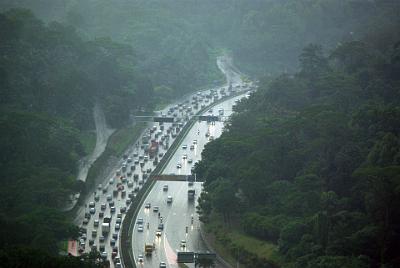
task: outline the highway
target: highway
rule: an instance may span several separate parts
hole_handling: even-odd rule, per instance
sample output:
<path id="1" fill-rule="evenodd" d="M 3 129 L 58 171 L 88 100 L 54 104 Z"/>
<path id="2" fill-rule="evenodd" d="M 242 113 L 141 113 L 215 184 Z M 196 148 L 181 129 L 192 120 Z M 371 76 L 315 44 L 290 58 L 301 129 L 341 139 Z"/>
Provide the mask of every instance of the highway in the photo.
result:
<path id="1" fill-rule="evenodd" d="M 202 241 L 199 230 L 200 224 L 196 211 L 197 199 L 202 187 L 200 182 L 195 182 L 190 187 L 188 182 L 174 181 L 167 182 L 163 181 L 157 181 L 148 195 L 139 211 L 137 218 L 138 219 L 143 219 L 143 224 L 139 224 L 137 220 L 132 237 L 132 248 L 135 258 L 138 267 L 160 267 L 160 262 L 165 262 L 168 267 L 178 267 L 176 260 L 176 255 L 178 251 L 184 251 L 205 252 L 207 248 Z M 217 138 L 222 134 L 223 126 L 223 122 L 216 122 L 212 124 L 205 122 L 196 122 L 183 140 L 178 148 L 164 169 L 163 174 L 174 174 L 187 175 L 191 174 L 191 169 L 195 162 L 201 160 L 201 153 L 205 145 L 210 139 Z M 217 112 L 222 108 L 224 111 L 224 116 L 228 117 L 232 112 L 232 107 L 235 103 L 235 101 L 246 96 L 246 94 L 242 94 L 217 105 L 212 108 L 212 112 L 207 111 L 203 114 L 211 114 Z M 159 207 L 159 211 L 164 225 L 164 229 L 161 233 L 161 237 L 157 237 L 156 232 L 161 221 L 158 216 L 158 212 L 153 212 L 153 206 Z M 150 256 L 146 256 L 144 249 L 146 243 L 154 244 L 155 248 L 154 253 Z M 188 201 L 188 189 L 195 189 L 196 197 L 194 201 Z M 167 205 L 167 197 L 172 196 L 173 202 Z M 181 247 L 181 240 L 185 240 L 186 244 L 185 248 Z M 164 185 L 168 185 L 168 191 L 163 191 Z M 143 262 L 139 262 L 140 255 L 143 256 Z M 145 208 L 148 203 L 152 206 L 149 208 Z M 188 159 L 192 159 L 192 164 L 188 163 Z M 143 232 L 139 230 L 139 226 L 142 226 Z M 191 145 L 195 145 L 193 149 L 189 149 Z M 177 164 L 181 164 L 181 168 L 177 168 Z M 193 263 L 187 266 L 194 267 Z M 149 223 L 149 229 L 146 228 Z"/>
<path id="2" fill-rule="evenodd" d="M 123 210 L 127 209 L 149 175 L 156 165 L 145 150 L 150 142 L 145 139 L 157 141 L 159 145 L 157 154 L 158 160 L 160 160 L 174 140 L 179 131 L 197 111 L 211 104 L 227 94 L 227 86 L 220 88 L 208 90 L 195 93 L 157 112 L 159 116 L 175 116 L 175 123 L 150 123 L 137 142 L 126 151 L 125 155 L 111 171 L 108 175 L 101 179 L 101 183 L 87 199 L 86 203 L 77 213 L 75 223 L 82 228 L 82 234 L 78 240 L 80 252 L 88 252 L 94 249 L 99 250 L 104 258 L 110 261 L 110 267 L 122 267 L 119 257 L 119 229 L 117 222 L 122 221 L 125 215 Z M 160 250 L 155 252 L 152 264 L 148 263 L 145 267 L 159 267 L 159 261 L 163 261 L 169 258 L 167 262 L 173 264 L 176 252 L 182 239 L 187 239 L 187 249 L 205 249 L 198 236 L 199 223 L 195 214 L 195 203 L 187 203 L 187 184 L 180 182 L 167 182 L 169 188 L 168 193 L 161 190 L 164 184 L 157 182 L 148 197 L 149 202 L 159 206 L 165 223 L 165 231 L 160 239 L 154 241 L 155 231 L 158 226 L 158 214 L 141 208 L 139 216 L 149 223 L 149 229 L 145 228 L 144 233 L 136 233 L 133 237 L 134 253 L 136 257 L 143 252 L 144 244 L 152 240 Z M 181 144 L 188 144 L 186 149 L 179 148 L 169 161 L 163 174 L 190 174 L 191 168 L 201 157 L 201 152 L 208 141 L 213 138 L 217 138 L 222 132 L 223 122 L 215 122 L 215 126 L 206 122 L 196 122 Z M 205 111 L 206 115 L 217 115 L 220 108 L 224 109 L 224 117 L 231 113 L 231 107 L 236 99 L 245 96 L 241 95 L 217 105 L 210 111 Z M 105 217 L 111 217 L 110 233 L 102 235 L 102 224 Z M 166 205 L 166 199 L 169 194 L 174 197 L 171 205 Z M 200 183 L 195 183 L 193 186 L 199 194 L 201 187 Z M 191 214 L 195 215 L 193 225 L 189 222 Z M 240 84 L 232 84 L 237 90 L 242 89 Z M 188 235 L 184 234 L 188 225 Z M 182 168 L 176 168 L 179 162 Z M 197 145 L 192 142 L 197 139 Z M 184 160 L 183 154 L 188 155 Z M 224 71 L 225 66 L 220 66 Z M 195 148 L 189 148 L 193 144 Z M 115 208 L 115 212 L 110 211 Z"/>

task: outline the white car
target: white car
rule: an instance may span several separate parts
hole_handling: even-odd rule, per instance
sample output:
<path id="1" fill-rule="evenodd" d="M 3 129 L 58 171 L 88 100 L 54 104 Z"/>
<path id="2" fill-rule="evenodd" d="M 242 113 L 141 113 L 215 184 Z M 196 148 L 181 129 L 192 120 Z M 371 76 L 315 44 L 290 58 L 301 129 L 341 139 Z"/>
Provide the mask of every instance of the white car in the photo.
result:
<path id="1" fill-rule="evenodd" d="M 186 246 L 186 240 L 181 240 L 180 244 L 181 248 L 185 248 Z"/>
<path id="2" fill-rule="evenodd" d="M 178 163 L 176 167 L 179 169 L 182 167 L 180 163 Z"/>
<path id="3" fill-rule="evenodd" d="M 173 200 L 172 196 L 168 196 L 167 198 L 167 202 L 168 204 L 172 203 Z"/>
<path id="4" fill-rule="evenodd" d="M 163 191 L 168 191 L 168 185 L 164 185 L 163 187 Z"/>
<path id="5" fill-rule="evenodd" d="M 141 254 L 137 256 L 139 257 L 137 259 L 139 263 L 143 263 L 144 261 L 143 255 Z"/>
<path id="6" fill-rule="evenodd" d="M 187 145 L 182 145 L 182 149 L 187 149 Z"/>
<path id="7" fill-rule="evenodd" d="M 153 212 L 158 212 L 159 211 L 159 207 L 158 206 L 154 206 L 153 208 Z"/>
<path id="8" fill-rule="evenodd" d="M 139 225 L 137 230 L 139 231 L 137 232 L 143 232 L 143 225 Z"/>

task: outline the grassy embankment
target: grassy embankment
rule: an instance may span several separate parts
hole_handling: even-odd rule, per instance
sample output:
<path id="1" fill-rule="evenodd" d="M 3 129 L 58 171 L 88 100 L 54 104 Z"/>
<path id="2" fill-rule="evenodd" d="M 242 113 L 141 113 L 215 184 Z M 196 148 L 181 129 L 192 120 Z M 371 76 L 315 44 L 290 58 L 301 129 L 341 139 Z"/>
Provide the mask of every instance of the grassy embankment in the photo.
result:
<path id="1" fill-rule="evenodd" d="M 259 267 L 280 267 L 282 264 L 282 258 L 278 251 L 278 247 L 276 244 L 255 238 L 244 233 L 242 228 L 236 224 L 227 225 L 216 215 L 209 223 L 205 224 L 205 228 L 207 240 L 223 259 L 233 266 L 235 267 L 239 256 L 240 263 L 246 267 L 246 263 L 250 263 L 254 264 L 255 259 L 261 266 Z"/>
<path id="2" fill-rule="evenodd" d="M 89 130 L 91 131 L 84 131 L 80 132 L 79 137 L 80 141 L 82 144 L 84 148 L 86 155 L 89 155 L 94 149 L 96 145 L 96 132 L 93 130 Z"/>

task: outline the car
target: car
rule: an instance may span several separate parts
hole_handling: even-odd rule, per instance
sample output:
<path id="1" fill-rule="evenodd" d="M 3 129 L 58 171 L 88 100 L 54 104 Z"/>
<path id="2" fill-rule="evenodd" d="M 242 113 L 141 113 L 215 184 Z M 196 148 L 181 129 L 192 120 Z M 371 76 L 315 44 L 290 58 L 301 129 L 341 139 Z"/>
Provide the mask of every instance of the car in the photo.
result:
<path id="1" fill-rule="evenodd" d="M 189 164 L 193 163 L 193 159 L 189 158 L 188 161 Z"/>
<path id="2" fill-rule="evenodd" d="M 182 167 L 180 163 L 179 164 L 178 162 L 176 167 L 179 169 Z"/>
<path id="3" fill-rule="evenodd" d="M 99 242 L 102 243 L 104 243 L 105 239 L 105 237 L 104 236 L 100 236 L 99 238 Z"/>
<path id="4" fill-rule="evenodd" d="M 112 195 L 107 195 L 106 199 L 108 200 L 106 201 L 111 201 L 112 199 Z"/>
<path id="5" fill-rule="evenodd" d="M 118 224 L 115 224 L 115 231 L 119 231 L 120 229 L 120 224 L 116 223 Z"/>
<path id="6" fill-rule="evenodd" d="M 193 144 L 197 144 L 197 140 L 193 140 Z"/>
<path id="7" fill-rule="evenodd" d="M 104 212 L 99 212 L 99 218 L 103 218 L 104 216 Z"/>
<path id="8" fill-rule="evenodd" d="M 94 227 L 98 227 L 99 225 L 99 221 L 97 218 L 96 221 L 95 219 L 93 223 Z"/>
<path id="9" fill-rule="evenodd" d="M 158 229 L 157 228 L 156 235 L 158 237 L 160 237 L 162 234 L 162 230 Z"/>
<path id="10" fill-rule="evenodd" d="M 144 221 L 143 222 L 143 218 L 138 218 L 137 220 L 137 224 L 142 225 Z"/>
<path id="11" fill-rule="evenodd" d="M 99 247 L 99 251 L 102 252 L 106 251 L 105 250 L 105 245 L 100 245 Z"/>
<path id="12" fill-rule="evenodd" d="M 168 191 L 168 185 L 164 185 L 163 187 L 163 191 Z"/>
<path id="13" fill-rule="evenodd" d="M 116 263 L 120 262 L 120 257 L 116 256 L 114 259 L 115 264 Z M 114 248 L 116 248 L 115 246 Z"/>
<path id="14" fill-rule="evenodd" d="M 89 246 L 92 246 L 94 243 L 94 239 L 89 239 Z"/>
<path id="15" fill-rule="evenodd" d="M 114 206 L 110 208 L 111 213 L 113 213 L 117 210 L 116 209 Z"/>
<path id="16" fill-rule="evenodd" d="M 117 217 L 116 219 L 116 223 L 120 224 L 122 220 L 122 218 L 121 217 Z"/>
<path id="17" fill-rule="evenodd" d="M 160 158 L 164 156 L 164 153 L 160 152 L 158 155 Z"/>
<path id="18" fill-rule="evenodd" d="M 86 225 L 87 225 L 89 221 L 89 219 L 85 218 L 84 217 L 83 224 Z"/>
<path id="19" fill-rule="evenodd" d="M 100 199 L 100 196 L 99 195 L 95 195 L 94 199 L 97 203 Z"/>
<path id="20" fill-rule="evenodd" d="M 134 184 L 133 183 L 132 181 L 129 181 L 127 185 L 129 188 L 132 188 Z"/>
<path id="21" fill-rule="evenodd" d="M 149 173 L 151 173 L 152 169 L 151 168 L 147 168 L 146 172 Z"/>
<path id="22" fill-rule="evenodd" d="M 173 200 L 172 196 L 168 196 L 167 199 L 167 204 L 171 204 Z"/>
<path id="23" fill-rule="evenodd" d="M 122 268 L 122 266 L 121 262 L 116 262 L 115 264 L 115 268 Z"/>
<path id="24" fill-rule="evenodd" d="M 109 181 L 110 186 L 111 185 L 114 184 L 114 178 L 111 178 Z"/>
<path id="25" fill-rule="evenodd" d="M 159 267 L 162 268 L 166 268 L 167 266 L 165 262 L 160 262 L 160 263 Z"/>
<path id="26" fill-rule="evenodd" d="M 145 206 L 145 208 L 149 209 L 150 207 L 151 209 L 151 203 L 146 203 Z"/>
<path id="27" fill-rule="evenodd" d="M 188 180 L 188 185 L 191 186 L 193 186 L 194 182 L 190 180 L 189 182 Z"/>
<path id="28" fill-rule="evenodd" d="M 187 145 L 182 145 L 182 149 L 187 149 Z"/>
<path id="29" fill-rule="evenodd" d="M 128 207 L 131 203 L 131 199 L 126 199 L 126 202 L 125 202 Z"/>
<path id="30" fill-rule="evenodd" d="M 98 190 L 101 190 L 103 188 L 102 184 L 99 184 L 98 186 Z"/>
<path id="31" fill-rule="evenodd" d="M 158 228 L 159 230 L 163 230 L 164 228 L 164 224 L 163 223 L 159 223 Z"/>
<path id="32" fill-rule="evenodd" d="M 141 254 L 139 254 L 137 260 L 139 263 L 143 263 L 144 261 L 143 255 Z"/>
<path id="33" fill-rule="evenodd" d="M 101 209 L 102 211 L 106 210 L 106 204 L 104 203 L 102 204 L 101 205 Z"/>
<path id="34" fill-rule="evenodd" d="M 182 159 L 187 159 L 187 155 L 185 153 L 182 157 Z"/>
<path id="35" fill-rule="evenodd" d="M 154 206 L 153 208 L 153 212 L 158 212 L 159 211 L 159 207 L 158 206 Z"/>
<path id="36" fill-rule="evenodd" d="M 97 237 L 97 230 L 92 230 L 92 237 Z"/>
<path id="37" fill-rule="evenodd" d="M 105 251 L 101 252 L 100 256 L 101 254 L 101 258 L 106 259 L 107 259 L 108 254 L 106 253 L 108 252 Z"/>
<path id="38" fill-rule="evenodd" d="M 185 248 L 186 246 L 186 240 L 181 240 L 180 245 L 181 248 Z"/>
<path id="39" fill-rule="evenodd" d="M 114 203 L 116 202 L 112 201 L 110 203 L 109 201 L 109 206 L 112 207 L 116 204 Z"/>
<path id="40" fill-rule="evenodd" d="M 118 233 L 113 233 L 112 236 L 113 239 L 117 240 L 118 238 Z"/>
<path id="41" fill-rule="evenodd" d="M 139 231 L 137 232 L 143 232 L 143 225 L 139 225 L 137 230 Z"/>
<path id="42" fill-rule="evenodd" d="M 194 150 L 195 146 L 194 148 L 194 145 L 191 145 L 190 148 L 190 150 Z"/>
<path id="43" fill-rule="evenodd" d="M 102 190 L 103 193 L 106 193 L 107 191 L 107 187 L 105 186 Z"/>
<path id="44" fill-rule="evenodd" d="M 96 210 L 93 206 L 92 208 L 89 209 L 89 211 L 91 214 L 95 214 Z"/>
<path id="45" fill-rule="evenodd" d="M 115 239 L 111 239 L 110 241 L 110 245 L 113 246 L 116 244 L 116 240 Z"/>

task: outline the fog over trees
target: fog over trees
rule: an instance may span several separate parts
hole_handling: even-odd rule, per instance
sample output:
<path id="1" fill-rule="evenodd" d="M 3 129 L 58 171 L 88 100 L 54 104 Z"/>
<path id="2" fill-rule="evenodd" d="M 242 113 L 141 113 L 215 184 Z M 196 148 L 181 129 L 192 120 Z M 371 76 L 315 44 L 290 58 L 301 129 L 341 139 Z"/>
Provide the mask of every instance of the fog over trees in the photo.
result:
<path id="1" fill-rule="evenodd" d="M 398 209 L 400 202 L 400 95 L 400 2 L 388 0 L 149 0 L 1 0 L 0 5 L 0 195 L 0 259 L 3 267 L 100 267 L 95 254 L 80 259 L 59 256 L 60 241 L 78 236 L 78 228 L 72 224 L 71 215 L 61 211 L 71 196 L 90 186 L 76 180 L 79 160 L 91 153 L 95 141 L 93 111 L 95 104 L 102 108 L 109 127 L 118 130 L 131 123 L 131 114 L 148 113 L 190 92 L 223 84 L 224 78 L 216 64 L 217 55 L 230 55 L 239 71 L 254 80 L 259 80 L 259 88 L 250 98 L 239 102 L 221 137 L 208 144 L 202 154 L 202 161 L 196 165 L 197 176 L 205 180 L 198 210 L 205 227 L 233 257 L 241 251 L 240 262 L 247 267 L 399 267 L 400 215 Z M 242 243 L 252 239 L 269 246 L 267 252 L 260 253 Z"/>

